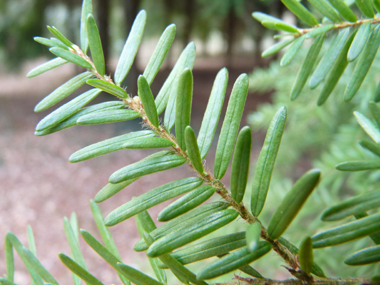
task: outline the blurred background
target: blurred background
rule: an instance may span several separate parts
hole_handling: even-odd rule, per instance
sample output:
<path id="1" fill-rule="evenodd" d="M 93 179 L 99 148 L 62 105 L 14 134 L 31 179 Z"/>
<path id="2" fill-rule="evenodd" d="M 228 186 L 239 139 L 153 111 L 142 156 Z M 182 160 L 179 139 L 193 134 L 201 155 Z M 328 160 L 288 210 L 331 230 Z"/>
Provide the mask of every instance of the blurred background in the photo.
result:
<path id="1" fill-rule="evenodd" d="M 306 47 L 288 67 L 280 67 L 277 58 L 281 58 L 281 54 L 268 59 L 261 58 L 261 52 L 273 43 L 274 32 L 264 28 L 250 16 L 253 11 L 260 11 L 294 22 L 294 18 L 278 0 L 111 0 L 93 0 L 95 17 L 99 28 L 105 54 L 108 74 L 112 74 L 136 14 L 142 9 L 147 10 L 147 21 L 143 40 L 134 65 L 124 84 L 129 94 L 136 95 L 136 77 L 142 73 L 164 28 L 171 23 L 177 24 L 177 35 L 170 52 L 152 86 L 153 94 L 157 94 L 183 48 L 191 41 L 196 42 L 197 56 L 194 67 L 194 94 L 192 114 L 192 124 L 197 134 L 215 77 L 220 68 L 227 67 L 230 73 L 224 111 L 234 82 L 242 72 L 250 75 L 250 89 L 241 127 L 249 123 L 254 133 L 251 157 L 251 178 L 270 120 L 280 106 L 287 105 L 289 114 L 287 126 L 274 172 L 267 204 L 261 217 L 267 223 L 276 207 L 297 178 L 314 166 L 323 170 L 324 180 L 285 235 L 297 246 L 305 235 L 314 235 L 317 228 L 332 226 L 320 223 L 319 216 L 325 207 L 352 195 L 378 187 L 379 172 L 352 174 L 338 173 L 334 167 L 338 162 L 370 156 L 357 147 L 357 140 L 365 136 L 353 120 L 352 111 L 359 110 L 366 114 L 367 107 L 362 103 L 372 96 L 378 80 L 376 62 L 361 92 L 361 97 L 348 104 L 343 103 L 340 95 L 333 95 L 323 107 L 317 108 L 316 101 L 320 88 L 309 92 L 307 86 L 298 101 L 290 102 L 289 95 L 292 84 L 306 54 Z M 77 164 L 69 164 L 68 157 L 75 151 L 90 144 L 141 128 L 139 120 L 106 125 L 79 126 L 43 137 L 34 136 L 34 126 L 52 110 L 34 114 L 33 108 L 41 99 L 82 70 L 70 64 L 65 65 L 32 79 L 26 79 L 27 71 L 53 57 L 47 48 L 33 41 L 34 36 L 50 36 L 46 24 L 55 26 L 74 43 L 79 43 L 80 0 L 4 0 L 0 4 L 0 237 L 10 231 L 17 235 L 23 243 L 27 244 L 27 225 L 31 225 L 35 233 L 38 257 L 62 284 L 71 284 L 71 276 L 57 258 L 58 252 L 70 253 L 65 239 L 62 218 L 77 212 L 80 227 L 99 237 L 90 210 L 89 201 L 107 183 L 109 175 L 118 169 L 145 157 L 155 151 L 124 150 Z M 104 215 L 138 195 L 170 181 L 192 175 L 187 166 L 141 178 L 110 199 L 100 204 Z M 133 245 L 139 238 L 133 218 L 111 228 L 124 262 L 151 273 L 143 255 L 133 251 Z M 316 259 L 321 262 L 328 275 L 366 275 L 378 270 L 373 266 L 362 267 L 357 273 L 341 263 L 348 249 L 364 247 L 369 241 L 336 247 L 343 257 L 339 260 L 331 259 L 332 248 L 319 250 Z M 120 284 L 113 270 L 81 241 L 84 254 L 90 270 L 107 284 Z M 265 276 L 280 279 L 290 277 L 281 266 L 282 262 L 273 252 L 253 265 Z M 17 259 L 16 273 L 18 284 L 29 284 L 29 278 L 21 263 Z M 207 166 L 212 170 L 217 137 L 206 159 Z M 348 67 L 346 78 L 339 83 L 335 93 L 341 95 L 352 65 Z M 239 221 L 228 230 L 232 232 L 246 229 L 246 223 Z M 5 272 L 4 251 L 0 246 L 0 272 Z M 103 93 L 94 103 L 114 99 Z M 163 206 L 149 210 L 155 218 Z M 86 90 L 84 86 L 63 103 Z M 230 172 L 223 179 L 224 184 L 229 185 Z M 232 273 L 223 280 L 232 280 Z M 224 117 L 223 111 L 219 126 Z"/>

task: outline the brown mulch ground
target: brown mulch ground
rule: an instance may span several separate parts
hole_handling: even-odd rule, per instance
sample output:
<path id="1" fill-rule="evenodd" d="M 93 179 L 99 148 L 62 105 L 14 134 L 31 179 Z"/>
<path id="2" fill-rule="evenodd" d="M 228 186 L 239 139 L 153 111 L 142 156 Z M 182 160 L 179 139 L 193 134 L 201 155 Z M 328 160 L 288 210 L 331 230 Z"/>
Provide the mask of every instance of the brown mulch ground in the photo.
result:
<path id="1" fill-rule="evenodd" d="M 96 226 L 91 216 L 89 201 L 106 184 L 110 174 L 122 167 L 143 158 L 153 151 L 121 151 L 76 164 L 70 164 L 67 159 L 73 152 L 92 143 L 139 128 L 138 121 L 96 126 L 80 126 L 44 137 L 33 136 L 34 128 L 40 119 L 48 113 L 39 114 L 33 113 L 34 106 L 49 92 L 67 80 L 73 70 L 65 67 L 61 72 L 61 77 L 48 75 L 26 81 L 20 77 L 7 77 L 4 73 L 0 75 L 0 99 L 0 211 L 0 237 L 4 237 L 6 232 L 10 231 L 17 235 L 23 244 L 27 245 L 27 224 L 32 226 L 35 234 L 38 256 L 42 262 L 62 284 L 71 284 L 70 275 L 56 256 L 58 252 L 70 253 L 64 234 L 62 218 L 76 211 L 81 227 L 98 236 Z M 110 199 L 100 204 L 105 215 L 131 198 L 167 182 L 189 176 L 191 172 L 185 165 L 176 169 L 155 174 L 140 179 Z M 196 131 L 199 127 L 215 75 L 223 63 L 213 60 L 208 64 L 203 61 L 194 71 L 195 88 L 194 93 L 192 118 Z M 141 265 L 142 256 L 132 251 L 132 247 L 139 237 L 132 218 L 111 228 L 125 263 L 132 265 Z M 96 276 L 110 284 L 120 284 L 112 269 L 101 260 L 82 240 L 82 246 L 90 271 L 96 272 Z M 226 99 L 230 93 L 234 81 L 241 72 L 251 72 L 253 63 L 241 58 L 239 67 L 230 69 L 230 80 Z M 29 277 L 22 264 L 17 259 L 16 274 L 18 284 L 29 284 Z M 268 99 L 249 94 L 244 116 L 254 109 L 259 102 Z M 3 246 L 0 246 L 0 273 L 5 273 L 4 255 Z M 156 78 L 154 88 L 160 87 L 165 77 L 165 72 Z M 208 164 L 212 167 L 215 145 L 207 158 Z M 152 208 L 151 214 L 156 216 L 163 206 Z M 99 100 L 110 99 L 104 95 Z M 262 140 L 262 136 L 254 140 Z"/>

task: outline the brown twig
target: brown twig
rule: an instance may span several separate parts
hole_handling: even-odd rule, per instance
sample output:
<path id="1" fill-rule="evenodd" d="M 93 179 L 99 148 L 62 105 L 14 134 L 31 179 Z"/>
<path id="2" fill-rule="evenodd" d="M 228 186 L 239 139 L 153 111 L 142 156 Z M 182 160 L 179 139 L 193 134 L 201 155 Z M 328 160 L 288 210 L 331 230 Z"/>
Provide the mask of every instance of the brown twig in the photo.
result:
<path id="1" fill-rule="evenodd" d="M 362 19 L 355 22 L 343 22 L 334 24 L 334 26 L 329 30 L 338 30 L 343 29 L 349 27 L 356 27 L 362 25 L 366 23 L 371 23 L 373 24 L 380 23 L 380 17 L 376 18 L 366 19 Z M 312 28 L 304 29 L 299 29 L 299 33 L 294 33 L 293 35 L 294 37 L 298 37 L 308 33 L 312 31 L 317 28 L 324 26 L 324 24 L 321 24 Z"/>

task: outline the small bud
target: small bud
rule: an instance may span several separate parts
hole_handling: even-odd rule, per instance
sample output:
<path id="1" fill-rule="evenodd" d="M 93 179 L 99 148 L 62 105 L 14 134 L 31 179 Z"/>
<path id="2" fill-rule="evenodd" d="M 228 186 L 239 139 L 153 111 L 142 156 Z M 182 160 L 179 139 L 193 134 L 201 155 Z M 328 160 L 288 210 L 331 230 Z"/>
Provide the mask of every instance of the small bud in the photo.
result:
<path id="1" fill-rule="evenodd" d="M 140 109 L 141 107 L 141 102 L 139 97 L 138 96 L 134 96 L 133 99 L 133 104 L 134 104 L 136 108 Z"/>

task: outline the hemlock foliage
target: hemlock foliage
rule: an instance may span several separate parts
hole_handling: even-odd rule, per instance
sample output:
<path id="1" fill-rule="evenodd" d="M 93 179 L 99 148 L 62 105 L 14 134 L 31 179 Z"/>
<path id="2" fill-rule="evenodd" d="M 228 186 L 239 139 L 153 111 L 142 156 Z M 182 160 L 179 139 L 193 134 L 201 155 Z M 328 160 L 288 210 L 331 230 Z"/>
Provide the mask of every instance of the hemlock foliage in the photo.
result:
<path id="1" fill-rule="evenodd" d="M 348 104 L 342 104 L 342 96 L 333 96 L 321 107 L 315 107 L 321 87 L 302 94 L 298 99 L 289 103 L 289 95 L 293 84 L 294 74 L 300 67 L 307 51 L 301 49 L 299 56 L 290 64 L 281 68 L 279 61 L 273 61 L 268 69 L 256 69 L 250 76 L 250 90 L 257 96 L 271 96 L 271 103 L 263 103 L 258 106 L 257 110 L 249 115 L 248 120 L 254 135 L 259 131 L 265 131 L 277 109 L 286 104 L 288 109 L 288 118 L 285 131 L 282 140 L 271 182 L 265 210 L 261 215 L 263 221 L 269 220 L 279 202 L 291 188 L 294 180 L 301 175 L 306 164 L 321 169 L 323 176 L 316 192 L 311 197 L 285 236 L 291 240 L 302 240 L 305 230 L 310 234 L 316 233 L 318 229 L 327 225 L 320 219 L 321 210 L 336 203 L 356 195 L 379 189 L 379 171 L 346 173 L 338 170 L 334 167 L 341 162 L 351 160 L 373 159 L 377 156 L 357 143 L 369 139 L 357 123 L 353 115 L 354 109 L 370 116 L 367 102 L 373 97 L 377 82 L 370 79 L 375 77 L 378 71 L 377 64 L 380 58 L 377 58 L 360 93 L 363 98 L 356 98 Z M 315 260 L 328 264 L 329 273 L 335 276 L 357 276 L 377 273 L 375 265 L 363 267 L 350 268 L 337 259 L 325 259 L 333 253 L 343 257 L 354 247 L 358 249 L 372 245 L 371 240 L 361 239 L 354 244 L 349 243 L 336 247 L 327 248 L 313 252 Z M 335 93 L 343 92 L 350 75 L 348 71 L 338 82 Z"/>
<path id="2" fill-rule="evenodd" d="M 49 46 L 51 51 L 57 58 L 31 71 L 28 76 L 33 77 L 67 62 L 77 64 L 87 70 L 52 92 L 36 106 L 36 112 L 48 109 L 85 84 L 95 87 L 47 115 L 36 127 L 36 135 L 42 136 L 80 124 L 98 124 L 125 121 L 140 117 L 149 130 L 130 133 L 93 144 L 73 154 L 70 158 L 70 162 L 78 162 L 125 148 L 167 148 L 114 172 L 106 185 L 91 202 L 91 209 L 103 242 L 98 241 L 91 233 L 81 229 L 80 234 L 89 246 L 114 268 L 123 284 L 167 284 L 166 270 L 170 270 L 182 284 L 209 284 L 205 281 L 239 269 L 253 278 L 236 277 L 241 283 L 270 284 L 272 280 L 256 271 L 250 264 L 273 250 L 286 265 L 286 269 L 293 277 L 292 284 L 336 284 L 334 278 L 327 278 L 322 268 L 327 264 L 315 262 L 314 252 L 317 248 L 333 246 L 361 238 L 369 238 L 376 244 L 380 243 L 379 195 L 376 189 L 338 203 L 325 210 L 322 215 L 322 221 L 343 220 L 336 226 L 311 236 L 304 236 L 299 247 L 282 237 L 325 174 L 319 169 L 312 169 L 301 175 L 281 201 L 277 203 L 269 223 L 262 223 L 260 213 L 267 207 L 266 200 L 282 138 L 287 131 L 286 121 L 295 107 L 287 108 L 281 104 L 269 112 L 271 118 L 263 147 L 259 156 L 251 186 L 247 187 L 247 175 L 249 171 L 248 155 L 251 147 L 251 131 L 249 127 L 239 129 L 248 89 L 248 75 L 241 74 L 234 84 L 218 141 L 213 172 L 209 171 L 203 161 L 209 151 L 221 113 L 228 77 L 227 69 L 222 69 L 216 77 L 198 139 L 191 126 L 191 111 L 193 87 L 192 69 L 195 57 L 195 45 L 191 43 L 185 48 L 158 94 L 152 94 L 150 87 L 174 39 L 175 26 L 171 25 L 164 31 L 146 68 L 138 80 L 138 95 L 132 98 L 121 84 L 128 73 L 140 44 L 146 21 L 146 11 L 141 11 L 136 18 L 117 65 L 114 78 L 105 74 L 105 64 L 96 22 L 91 14 L 92 0 L 84 0 L 80 29 L 81 41 L 79 48 L 54 27 L 48 27 L 53 38 L 35 38 L 39 43 Z M 288 64 L 307 39 L 313 39 L 290 93 L 291 100 L 298 99 L 309 77 L 312 90 L 324 81 L 317 105 L 324 104 L 346 69 L 351 72 L 344 91 L 344 101 L 352 101 L 368 74 L 380 42 L 380 31 L 374 9 L 380 10 L 379 0 L 357 0 L 356 4 L 361 12 L 359 19 L 344 0 L 308 0 L 325 18 L 322 24 L 297 0 L 282 0 L 289 10 L 311 27 L 300 28 L 259 12 L 254 12 L 253 16 L 268 28 L 285 32 L 283 36 L 288 38 L 265 51 L 264 56 L 270 55 L 293 43 L 282 58 L 282 65 Z M 177 167 L 186 163 L 193 169 L 193 177 L 172 181 L 149 191 L 115 209 L 104 218 L 98 204 L 112 196 L 143 176 Z M 0 284 L 14 284 L 14 249 L 23 261 L 35 284 L 59 284 L 36 257 L 33 234 L 29 228 L 30 248 L 25 248 L 14 234 L 8 233 L 5 239 L 6 275 L 0 279 Z M 141 238 L 134 246 L 135 251 L 145 251 L 155 274 L 155 278 L 124 264 L 108 228 L 134 216 Z M 325 127 L 334 122 L 332 133 L 338 132 L 330 146 L 329 154 L 339 156 L 340 142 L 352 144 L 353 135 L 344 136 L 349 124 L 352 105 L 337 101 L 335 106 L 316 108 L 304 102 L 302 107 L 308 112 L 315 112 Z M 77 219 L 74 213 L 70 219 L 64 218 L 64 227 L 72 255 L 60 253 L 59 258 L 74 275 L 74 283 L 104 284 L 89 272 L 79 246 L 79 236 Z M 362 95 L 356 106 L 355 117 L 370 139 L 360 141 L 361 146 L 379 157 L 380 151 L 380 107 Z M 348 160 L 344 157 L 336 167 L 340 171 L 360 171 L 380 169 L 380 160 L 376 157 Z M 379 246 L 373 246 L 347 256 L 345 263 L 349 265 L 364 265 L 380 261 Z M 238 217 L 245 222 L 245 231 L 196 241 L 231 223 L 236 223 Z M 185 195 L 164 209 L 158 218 L 166 223 L 157 228 L 148 211 L 151 207 L 183 194 Z M 102 91 L 114 95 L 117 100 L 85 107 Z M 370 283 L 378 280 L 379 276 L 343 279 L 344 284 Z M 187 268 L 187 264 L 211 258 L 218 257 L 195 272 Z M 221 181 L 232 159 L 231 193 Z M 340 180 L 330 176 L 330 181 L 322 184 L 325 189 L 333 185 L 338 189 Z M 324 41 L 329 37 L 335 37 L 320 60 Z M 222 197 L 219 201 L 204 204 L 213 194 Z M 305 122 L 296 119 L 288 129 L 297 128 Z M 250 206 L 242 204 L 247 191 L 250 196 Z M 372 96 L 376 102 L 380 99 L 378 87 Z M 339 140 L 339 134 L 350 141 Z M 175 125 L 175 136 L 170 132 Z M 322 164 L 327 156 L 321 156 Z M 369 115 L 364 106 L 368 104 Z M 332 121 L 322 122 L 327 117 Z M 308 135 L 297 139 L 306 139 Z"/>

